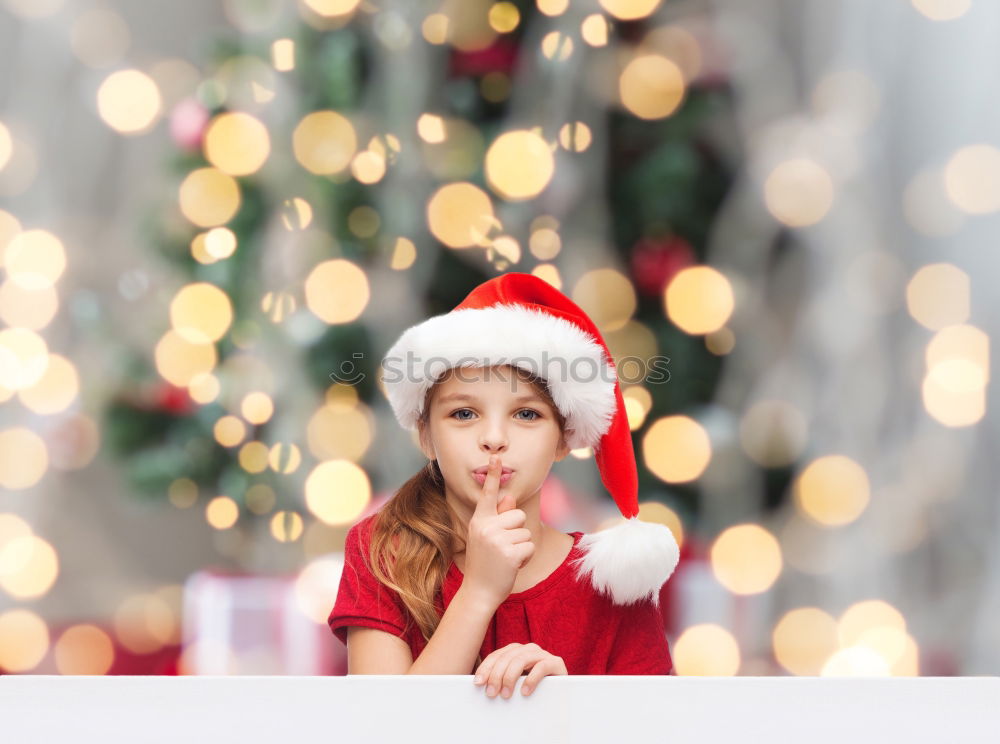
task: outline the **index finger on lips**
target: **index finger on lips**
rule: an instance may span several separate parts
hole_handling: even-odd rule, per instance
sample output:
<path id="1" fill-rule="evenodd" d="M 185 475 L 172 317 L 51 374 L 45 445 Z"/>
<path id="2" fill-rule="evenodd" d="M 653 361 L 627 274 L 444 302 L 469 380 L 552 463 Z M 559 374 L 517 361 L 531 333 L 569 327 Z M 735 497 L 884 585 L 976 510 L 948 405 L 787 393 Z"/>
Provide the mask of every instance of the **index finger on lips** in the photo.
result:
<path id="1" fill-rule="evenodd" d="M 494 515 L 498 513 L 497 509 L 500 474 L 502 471 L 499 455 L 491 455 L 487 475 L 479 501 L 477 503 L 477 511 L 482 510 Z"/>

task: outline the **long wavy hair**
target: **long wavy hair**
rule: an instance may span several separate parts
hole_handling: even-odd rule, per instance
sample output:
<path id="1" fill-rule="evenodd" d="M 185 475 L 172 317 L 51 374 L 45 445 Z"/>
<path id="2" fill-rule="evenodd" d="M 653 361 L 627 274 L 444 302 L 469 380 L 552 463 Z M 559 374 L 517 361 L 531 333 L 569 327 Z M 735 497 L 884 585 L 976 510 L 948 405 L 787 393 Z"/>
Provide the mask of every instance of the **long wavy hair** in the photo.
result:
<path id="1" fill-rule="evenodd" d="M 444 611 L 441 593 L 443 581 L 456 552 L 464 549 L 466 535 L 461 531 L 459 519 L 445 497 L 443 476 L 436 461 L 431 461 L 402 485 L 390 500 L 379 510 L 374 521 L 368 555 L 369 568 L 379 581 L 397 592 L 412 618 L 417 624 L 425 640 L 429 641 L 437 628 Z M 531 385 L 551 407 L 564 438 L 566 433 L 566 422 L 552 399 L 545 380 L 513 366 L 512 371 L 523 381 Z M 442 377 L 429 389 L 418 425 L 422 435 L 428 431 L 431 403 Z"/>

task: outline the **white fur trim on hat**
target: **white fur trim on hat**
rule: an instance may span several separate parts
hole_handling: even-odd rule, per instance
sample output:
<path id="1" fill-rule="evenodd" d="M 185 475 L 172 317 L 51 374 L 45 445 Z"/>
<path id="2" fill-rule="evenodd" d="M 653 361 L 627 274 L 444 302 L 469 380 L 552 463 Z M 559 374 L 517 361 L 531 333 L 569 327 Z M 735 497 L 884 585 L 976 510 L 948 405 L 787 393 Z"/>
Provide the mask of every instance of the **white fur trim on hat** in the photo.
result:
<path id="1" fill-rule="evenodd" d="M 598 592 L 610 596 L 614 604 L 625 605 L 649 598 L 658 606 L 659 591 L 672 574 L 679 560 L 679 548 L 671 531 L 665 525 L 642 521 L 634 517 L 612 527 L 580 537 L 579 545 L 585 554 L 574 561 L 580 578 L 589 577 L 592 585 Z"/>
<path id="2" fill-rule="evenodd" d="M 499 304 L 484 308 L 465 308 L 430 318 L 404 332 L 383 359 L 383 382 L 389 402 L 400 425 L 410 431 L 415 429 L 427 392 L 441 374 L 452 368 L 510 364 L 546 378 L 552 398 L 567 421 L 567 442 L 571 449 L 596 446 L 609 428 L 616 410 L 616 370 L 607 360 L 603 346 L 582 328 L 560 317 L 518 304 Z"/>

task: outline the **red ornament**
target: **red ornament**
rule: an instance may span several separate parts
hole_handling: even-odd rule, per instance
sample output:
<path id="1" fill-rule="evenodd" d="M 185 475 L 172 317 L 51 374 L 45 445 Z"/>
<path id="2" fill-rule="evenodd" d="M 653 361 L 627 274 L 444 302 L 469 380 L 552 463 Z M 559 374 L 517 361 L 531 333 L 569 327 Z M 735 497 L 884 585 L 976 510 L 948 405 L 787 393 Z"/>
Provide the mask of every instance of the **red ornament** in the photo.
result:
<path id="1" fill-rule="evenodd" d="M 194 410 L 193 402 L 187 390 L 167 383 L 159 386 L 157 390 L 154 404 L 156 408 L 167 411 L 176 415 L 186 415 Z"/>
<path id="2" fill-rule="evenodd" d="M 467 51 L 459 50 L 454 50 L 450 58 L 449 73 L 450 77 L 469 76 L 481 76 L 491 72 L 500 72 L 510 75 L 516 62 L 518 51 L 517 46 L 500 37 L 491 45 L 483 49 Z"/>
<path id="3" fill-rule="evenodd" d="M 694 253 L 689 243 L 681 237 L 674 235 L 659 237 L 648 236 L 639 240 L 633 249 L 631 256 L 631 270 L 634 282 L 641 293 L 651 296 L 660 296 L 672 278 L 681 270 L 696 263 Z"/>

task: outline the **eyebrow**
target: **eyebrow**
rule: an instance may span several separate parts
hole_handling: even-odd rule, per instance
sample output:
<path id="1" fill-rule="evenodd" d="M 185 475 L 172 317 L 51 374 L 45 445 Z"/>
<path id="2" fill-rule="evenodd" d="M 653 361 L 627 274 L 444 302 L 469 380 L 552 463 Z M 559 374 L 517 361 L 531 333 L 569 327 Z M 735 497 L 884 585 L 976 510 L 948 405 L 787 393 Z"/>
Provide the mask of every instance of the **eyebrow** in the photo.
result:
<path id="1" fill-rule="evenodd" d="M 453 393 L 443 397 L 438 400 L 439 403 L 445 403 L 455 401 L 467 401 L 478 402 L 479 400 L 476 396 L 460 393 Z M 519 396 L 513 400 L 515 403 L 530 402 L 543 402 L 539 396 L 531 394 Z"/>

